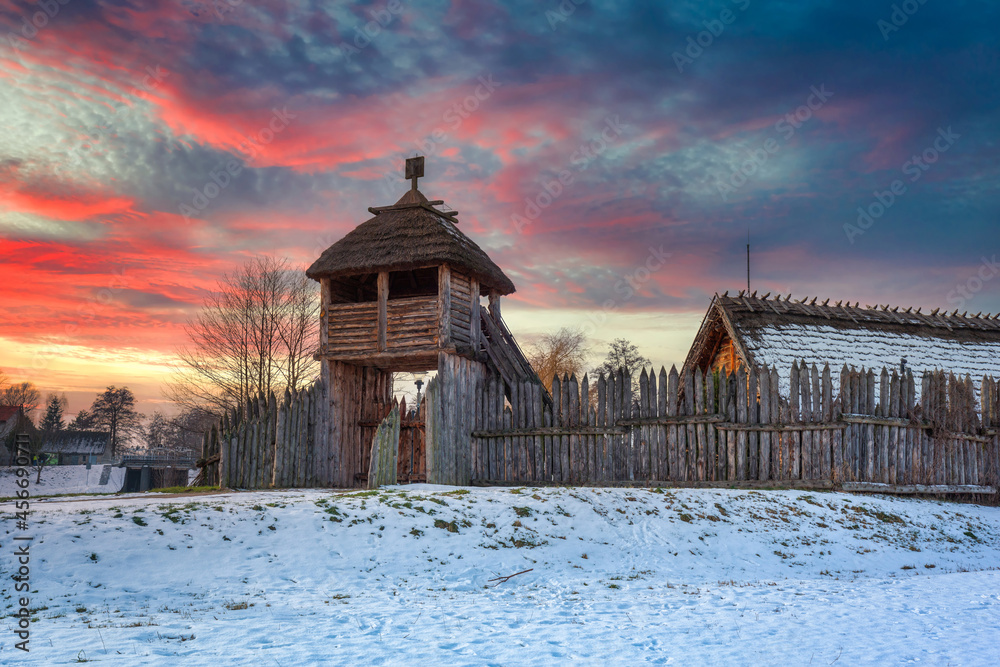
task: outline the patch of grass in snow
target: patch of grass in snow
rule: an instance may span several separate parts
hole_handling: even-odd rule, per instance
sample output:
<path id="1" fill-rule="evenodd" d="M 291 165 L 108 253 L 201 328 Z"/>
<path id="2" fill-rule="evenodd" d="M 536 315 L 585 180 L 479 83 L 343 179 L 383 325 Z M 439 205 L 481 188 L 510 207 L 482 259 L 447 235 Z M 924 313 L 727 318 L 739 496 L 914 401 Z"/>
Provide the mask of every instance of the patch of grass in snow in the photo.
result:
<path id="1" fill-rule="evenodd" d="M 181 508 L 176 506 L 170 506 L 166 511 L 161 514 L 162 517 L 174 523 L 184 523 L 183 517 L 180 516 Z"/>
<path id="2" fill-rule="evenodd" d="M 512 509 L 514 510 L 518 517 L 524 518 L 530 516 L 532 512 L 531 508 L 525 507 L 520 507 L 514 506 Z"/>
<path id="3" fill-rule="evenodd" d="M 378 490 L 367 490 L 343 495 L 342 498 L 362 498 L 378 496 L 381 492 Z"/>
<path id="4" fill-rule="evenodd" d="M 444 529 L 452 533 L 458 533 L 459 531 L 458 526 L 455 521 L 447 522 L 440 519 L 436 519 L 433 525 L 437 528 Z"/>
<path id="5" fill-rule="evenodd" d="M 508 540 L 498 539 L 497 544 L 506 548 L 536 548 L 547 544 L 549 543 L 545 540 L 538 541 L 529 536 L 518 537 L 514 536 Z"/>
<path id="6" fill-rule="evenodd" d="M 233 610 L 244 610 L 250 607 L 254 606 L 254 603 L 249 603 L 246 601 L 237 602 L 233 601 L 233 602 L 226 603 L 223 605 L 226 609 Z"/>
<path id="7" fill-rule="evenodd" d="M 95 553 L 91 553 L 89 557 L 91 561 L 96 562 L 98 562 L 99 558 L 97 554 Z"/>
<path id="8" fill-rule="evenodd" d="M 144 519 L 142 517 L 133 515 L 132 520 L 136 525 L 142 526 L 146 526 L 148 525 Z"/>
<path id="9" fill-rule="evenodd" d="M 874 511 L 874 517 L 878 519 L 884 523 L 896 523 L 905 525 L 905 521 L 897 515 L 890 513 L 879 511 Z"/>
<path id="10" fill-rule="evenodd" d="M 797 498 L 797 500 L 806 502 L 815 506 L 820 507 L 825 507 L 821 502 L 816 501 L 814 497 L 810 495 L 802 495 Z"/>

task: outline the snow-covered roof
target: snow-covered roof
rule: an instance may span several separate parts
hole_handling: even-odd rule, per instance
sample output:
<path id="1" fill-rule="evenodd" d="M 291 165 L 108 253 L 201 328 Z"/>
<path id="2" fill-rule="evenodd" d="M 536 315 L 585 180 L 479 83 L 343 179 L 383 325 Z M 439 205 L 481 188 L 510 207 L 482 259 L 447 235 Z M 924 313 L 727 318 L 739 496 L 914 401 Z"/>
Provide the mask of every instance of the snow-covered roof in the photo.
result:
<path id="1" fill-rule="evenodd" d="M 939 369 L 973 377 L 978 382 L 985 375 L 1000 376 L 1000 320 L 996 316 L 925 313 L 911 308 L 865 307 L 801 300 L 758 297 L 741 293 L 736 296 L 716 295 L 685 363 L 684 370 L 708 366 L 720 340 L 730 337 L 741 360 L 751 366 L 767 365 L 778 370 L 782 392 L 787 393 L 790 368 L 794 362 L 803 360 L 820 368 L 829 363 L 836 387 L 842 366 L 879 370 L 884 366 L 890 371 L 906 366 L 918 379 L 923 371 Z"/>
<path id="2" fill-rule="evenodd" d="M 17 427 L 19 421 L 17 417 L 22 413 L 22 406 L 0 406 L 0 438 L 5 437 Z"/>
<path id="3" fill-rule="evenodd" d="M 58 433 L 49 441 L 43 445 L 42 451 L 51 454 L 59 453 L 63 454 L 82 455 L 94 454 L 99 455 L 103 454 L 110 441 L 110 434 L 106 432 L 65 430 Z"/>

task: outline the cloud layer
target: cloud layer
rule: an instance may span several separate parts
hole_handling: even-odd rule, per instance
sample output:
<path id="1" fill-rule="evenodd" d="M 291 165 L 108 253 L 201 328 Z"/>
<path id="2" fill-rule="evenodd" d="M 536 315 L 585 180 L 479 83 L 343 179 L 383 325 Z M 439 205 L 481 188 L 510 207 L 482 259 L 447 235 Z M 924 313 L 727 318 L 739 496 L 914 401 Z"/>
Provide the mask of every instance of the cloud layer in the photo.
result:
<path id="1" fill-rule="evenodd" d="M 1000 276 L 964 297 L 960 291 L 1000 249 L 997 139 L 1000 126 L 1000 47 L 994 34 L 1000 11 L 993 2 L 925 3 L 903 21 L 890 3 L 795 3 L 734 0 L 634 7 L 610 2 L 411 2 L 335 3 L 220 0 L 144 3 L 121 1 L 42 3 L 0 0 L 0 119 L 0 275 L 6 316 L 0 324 L 0 367 L 43 378 L 51 388 L 82 388 L 60 364 L 67 358 L 112 359 L 116 350 L 137 350 L 134 372 L 150 385 L 183 337 L 183 324 L 221 275 L 254 253 L 278 253 L 304 265 L 367 216 L 366 207 L 393 202 L 405 188 L 400 161 L 416 152 L 429 156 L 423 192 L 462 211 L 463 228 L 493 256 L 519 287 L 506 311 L 524 324 L 524 336 L 605 310 L 615 315 L 594 333 L 597 343 L 623 334 L 643 341 L 653 361 L 676 361 L 693 332 L 671 322 L 696 322 L 712 293 L 745 286 L 745 243 L 752 238 L 752 284 L 762 291 L 976 311 L 1000 311 Z M 40 370 L 24 360 L 40 345 L 61 351 Z M 655 271 L 644 268 L 655 253 L 670 255 Z"/>

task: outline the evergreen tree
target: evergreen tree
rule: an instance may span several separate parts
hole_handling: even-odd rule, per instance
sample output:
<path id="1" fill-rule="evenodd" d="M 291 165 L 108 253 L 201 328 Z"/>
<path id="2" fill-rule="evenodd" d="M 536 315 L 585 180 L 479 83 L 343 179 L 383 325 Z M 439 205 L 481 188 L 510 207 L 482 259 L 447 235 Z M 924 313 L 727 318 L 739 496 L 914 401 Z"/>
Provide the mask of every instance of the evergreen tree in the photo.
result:
<path id="1" fill-rule="evenodd" d="M 92 430 L 95 428 L 93 415 L 86 409 L 81 409 L 77 415 L 67 428 L 70 430 Z"/>
<path id="2" fill-rule="evenodd" d="M 68 402 L 65 396 L 58 396 L 54 394 L 49 394 L 46 403 L 46 410 L 39 427 L 47 439 L 55 434 L 65 429 L 65 423 L 63 417 Z"/>

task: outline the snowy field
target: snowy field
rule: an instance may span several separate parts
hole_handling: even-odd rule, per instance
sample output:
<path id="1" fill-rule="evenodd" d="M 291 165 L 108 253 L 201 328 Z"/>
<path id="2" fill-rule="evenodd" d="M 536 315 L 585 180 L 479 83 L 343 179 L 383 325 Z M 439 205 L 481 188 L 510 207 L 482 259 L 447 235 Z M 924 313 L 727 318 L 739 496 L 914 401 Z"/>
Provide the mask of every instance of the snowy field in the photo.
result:
<path id="1" fill-rule="evenodd" d="M 157 497 L 63 499 L 35 503 L 28 532 L 15 531 L 8 504 L 0 553 L 6 613 L 13 613 L 11 537 L 31 533 L 31 606 L 34 610 L 30 655 L 16 650 L 11 617 L 0 634 L 0 664 L 61 665 L 85 660 L 112 665 L 504 664 L 870 665 L 996 665 L 1000 650 L 1000 509 L 942 502 L 789 491 L 664 491 L 629 489 L 459 489 L 421 485 L 347 494 L 316 491 L 235 493 L 170 499 Z M 494 587 L 489 579 L 532 569 Z"/>
<path id="2" fill-rule="evenodd" d="M 86 465 L 73 465 L 47 466 L 41 471 L 41 483 L 35 484 L 37 472 L 35 468 L 28 468 L 32 496 L 96 493 L 116 493 L 122 489 L 125 476 L 125 468 L 111 467 L 104 484 L 101 484 L 104 465 L 95 464 L 88 470 Z M 0 467 L 0 497 L 14 497 L 17 491 L 16 480 L 16 467 Z"/>

